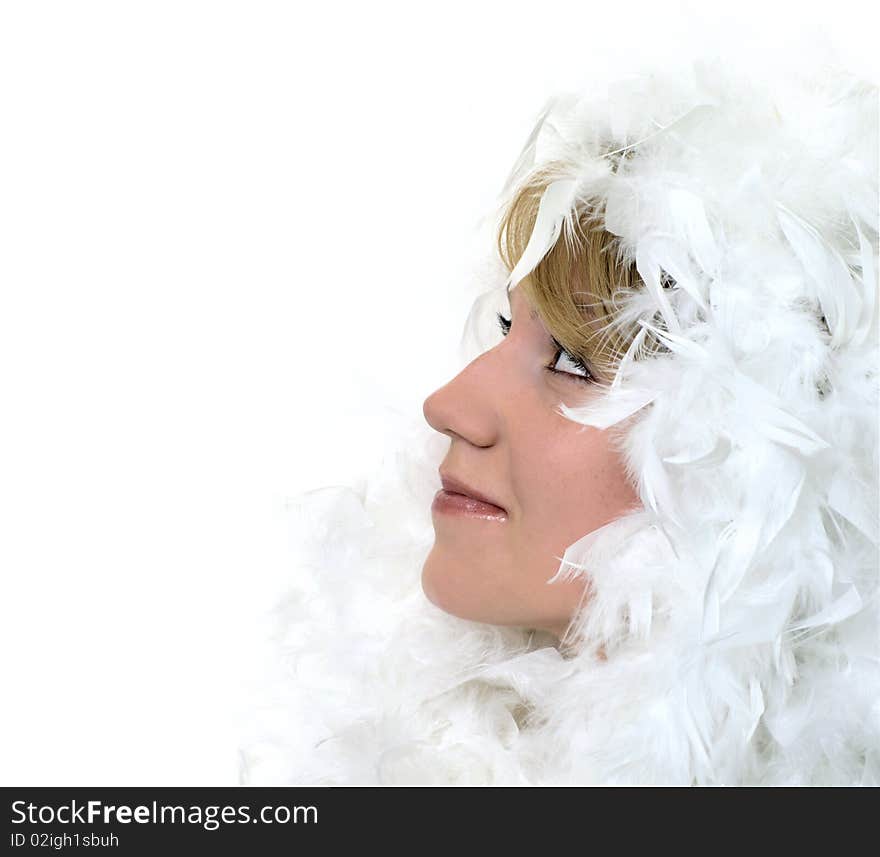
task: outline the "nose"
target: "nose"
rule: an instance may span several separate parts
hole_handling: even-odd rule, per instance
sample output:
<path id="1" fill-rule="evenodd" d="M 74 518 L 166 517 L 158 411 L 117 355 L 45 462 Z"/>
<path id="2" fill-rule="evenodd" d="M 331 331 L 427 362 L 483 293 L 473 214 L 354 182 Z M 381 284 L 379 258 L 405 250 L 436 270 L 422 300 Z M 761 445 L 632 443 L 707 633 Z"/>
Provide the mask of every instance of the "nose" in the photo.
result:
<path id="1" fill-rule="evenodd" d="M 490 357 L 495 349 L 491 349 L 470 362 L 459 374 L 428 396 L 423 404 L 423 414 L 428 424 L 437 431 L 452 437 L 459 437 L 478 447 L 492 446 L 497 442 L 500 423 L 499 406 L 502 393 L 498 368 Z"/>

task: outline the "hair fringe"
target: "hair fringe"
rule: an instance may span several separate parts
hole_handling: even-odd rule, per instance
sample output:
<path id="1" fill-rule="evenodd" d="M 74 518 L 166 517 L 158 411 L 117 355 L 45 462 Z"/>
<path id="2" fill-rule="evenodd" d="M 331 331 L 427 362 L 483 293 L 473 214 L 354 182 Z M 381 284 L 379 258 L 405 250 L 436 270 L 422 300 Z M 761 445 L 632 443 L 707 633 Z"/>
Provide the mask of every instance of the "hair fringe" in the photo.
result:
<path id="1" fill-rule="evenodd" d="M 622 241 L 604 227 L 604 206 L 590 206 L 589 201 L 579 200 L 563 221 L 560 238 L 521 284 L 547 330 L 571 353 L 584 361 L 597 381 L 609 383 L 641 328 L 637 318 L 644 317 L 644 307 L 625 310 L 622 305 L 634 306 L 624 299 L 646 288 Z M 499 257 L 510 272 L 527 247 L 543 192 L 552 182 L 568 174 L 569 166 L 563 162 L 551 162 L 534 170 L 520 181 L 506 203 L 501 206 L 497 236 Z M 667 346 L 649 332 L 634 354 L 634 359 L 646 359 L 656 353 L 668 351 Z M 653 313 L 650 320 L 658 329 L 665 330 L 666 325 L 659 313 Z M 588 300 L 578 300 L 581 294 Z"/>

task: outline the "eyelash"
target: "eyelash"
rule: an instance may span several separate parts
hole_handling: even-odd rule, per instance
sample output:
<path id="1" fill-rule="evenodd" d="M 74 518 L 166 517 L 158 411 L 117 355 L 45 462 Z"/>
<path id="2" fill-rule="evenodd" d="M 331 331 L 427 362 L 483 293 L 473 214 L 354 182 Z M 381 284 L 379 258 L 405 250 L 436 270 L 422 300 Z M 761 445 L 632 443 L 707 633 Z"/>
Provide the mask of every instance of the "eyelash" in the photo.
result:
<path id="1" fill-rule="evenodd" d="M 594 379 L 589 369 L 581 359 L 572 354 L 564 348 L 553 338 L 553 343 L 557 346 L 557 350 L 549 366 L 544 367 L 550 372 L 556 375 L 566 376 L 582 383 L 591 383 Z M 554 366 L 562 354 L 576 367 L 586 373 L 585 375 L 580 375 L 570 372 L 555 369 Z M 512 325 L 512 321 L 506 318 L 499 312 L 497 318 L 503 335 L 506 336 Z"/>

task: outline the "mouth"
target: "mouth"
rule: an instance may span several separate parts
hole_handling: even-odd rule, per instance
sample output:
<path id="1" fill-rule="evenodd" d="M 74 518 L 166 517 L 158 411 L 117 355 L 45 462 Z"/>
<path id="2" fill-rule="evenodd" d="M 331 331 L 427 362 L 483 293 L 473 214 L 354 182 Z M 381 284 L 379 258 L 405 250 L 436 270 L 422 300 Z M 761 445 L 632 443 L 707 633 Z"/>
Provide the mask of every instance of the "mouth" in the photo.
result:
<path id="1" fill-rule="evenodd" d="M 501 506 L 483 492 L 479 491 L 452 477 L 441 474 L 442 489 L 436 493 L 432 505 L 432 512 L 463 515 L 486 520 L 507 520 L 507 510 Z"/>

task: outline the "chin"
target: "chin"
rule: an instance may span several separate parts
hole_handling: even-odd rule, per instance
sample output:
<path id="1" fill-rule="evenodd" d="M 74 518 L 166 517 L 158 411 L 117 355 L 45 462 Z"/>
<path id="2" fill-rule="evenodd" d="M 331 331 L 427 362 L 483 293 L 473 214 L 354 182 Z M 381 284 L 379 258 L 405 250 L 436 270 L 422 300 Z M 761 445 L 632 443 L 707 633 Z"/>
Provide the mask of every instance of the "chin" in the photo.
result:
<path id="1" fill-rule="evenodd" d="M 490 580 L 487 570 L 468 566 L 463 562 L 447 561 L 435 545 L 424 562 L 421 575 L 421 585 L 426 598 L 439 609 L 460 619 L 492 625 L 544 631 L 560 637 L 559 628 L 565 628 L 580 599 L 583 584 L 562 584 L 551 602 L 545 593 L 534 593 L 534 597 L 513 591 L 504 581 Z M 546 603 L 540 602 L 542 594 Z"/>
<path id="2" fill-rule="evenodd" d="M 461 605 L 456 595 L 460 595 L 460 589 L 443 570 L 442 565 L 432 560 L 433 551 L 426 560 L 422 570 L 421 579 L 422 590 L 429 601 L 444 612 L 463 618 L 470 618 L 461 614 Z"/>
<path id="3" fill-rule="evenodd" d="M 451 573 L 449 564 L 440 562 L 432 550 L 423 566 L 421 577 L 422 590 L 429 601 L 444 612 L 462 619 L 492 624 L 496 624 L 496 617 L 489 616 L 475 608 L 475 599 L 469 596 L 467 585 L 468 579 L 461 580 Z M 461 564 L 455 564 L 453 568 L 462 569 Z"/>

